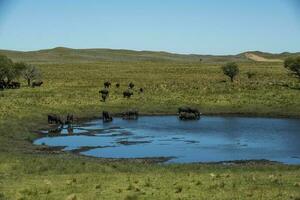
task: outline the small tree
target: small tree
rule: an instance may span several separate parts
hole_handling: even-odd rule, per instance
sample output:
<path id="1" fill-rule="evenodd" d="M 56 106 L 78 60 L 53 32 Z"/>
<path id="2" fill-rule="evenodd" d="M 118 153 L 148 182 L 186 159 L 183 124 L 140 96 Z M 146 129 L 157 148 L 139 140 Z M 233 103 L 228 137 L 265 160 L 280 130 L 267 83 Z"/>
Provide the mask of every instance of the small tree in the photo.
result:
<path id="1" fill-rule="evenodd" d="M 32 85 L 31 84 L 31 81 L 34 80 L 35 80 L 41 77 L 41 73 L 40 72 L 35 66 L 31 65 L 25 64 L 26 67 L 24 71 L 23 72 L 23 77 L 27 82 L 28 86 Z"/>
<path id="2" fill-rule="evenodd" d="M 12 72 L 13 64 L 12 60 L 5 56 L 1 55 L 0 56 L 0 81 L 4 82 L 6 78 L 7 79 L 10 79 L 13 73 Z"/>
<path id="3" fill-rule="evenodd" d="M 296 57 L 292 57 L 288 58 L 284 61 L 284 67 L 288 69 L 290 72 L 292 76 L 294 76 L 300 80 L 300 56 Z"/>
<path id="4" fill-rule="evenodd" d="M 238 75 L 239 71 L 239 68 L 237 64 L 233 62 L 229 62 L 231 63 L 226 63 L 222 68 L 223 72 L 226 76 L 230 77 L 231 82 L 233 82 L 235 76 Z"/>

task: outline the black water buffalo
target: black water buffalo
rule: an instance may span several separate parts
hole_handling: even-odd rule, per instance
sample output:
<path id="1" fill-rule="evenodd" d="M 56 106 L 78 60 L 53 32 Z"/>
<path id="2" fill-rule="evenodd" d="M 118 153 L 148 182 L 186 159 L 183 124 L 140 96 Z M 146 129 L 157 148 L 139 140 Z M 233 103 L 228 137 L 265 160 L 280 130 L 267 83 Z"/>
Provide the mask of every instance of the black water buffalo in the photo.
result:
<path id="1" fill-rule="evenodd" d="M 100 101 L 106 102 L 106 98 L 107 100 L 108 95 L 104 94 L 101 95 L 102 100 Z"/>
<path id="2" fill-rule="evenodd" d="M 139 90 L 140 93 L 143 93 L 144 91 L 143 87 L 142 89 L 141 87 Z"/>
<path id="3" fill-rule="evenodd" d="M 122 113 L 122 118 L 126 120 L 137 120 L 139 115 L 138 111 L 136 110 L 128 110 Z"/>
<path id="4" fill-rule="evenodd" d="M 102 118 L 103 122 L 107 123 L 105 122 L 111 122 L 113 119 L 111 115 L 108 113 L 110 112 L 104 111 L 102 113 Z"/>
<path id="5" fill-rule="evenodd" d="M 179 119 L 184 120 L 199 120 L 200 118 L 201 113 L 200 113 L 198 109 L 194 108 L 186 107 L 182 107 L 178 108 L 178 111 Z"/>
<path id="6" fill-rule="evenodd" d="M 43 81 L 39 81 L 37 82 L 33 82 L 32 85 L 33 89 L 35 87 L 40 87 L 43 83 Z"/>
<path id="7" fill-rule="evenodd" d="M 63 122 L 59 116 L 55 115 L 48 115 L 48 123 L 51 124 L 63 124 Z"/>
<path id="8" fill-rule="evenodd" d="M 0 82 L 0 90 L 4 90 L 5 89 L 5 85 L 4 84 Z"/>
<path id="9" fill-rule="evenodd" d="M 133 89 L 135 85 L 133 84 L 135 83 L 130 82 L 128 86 L 130 89 Z"/>
<path id="10" fill-rule="evenodd" d="M 123 92 L 123 97 L 126 98 L 130 98 L 133 94 L 133 92 L 128 90 Z"/>
<path id="11" fill-rule="evenodd" d="M 98 92 L 103 95 L 104 94 L 105 95 L 109 95 L 109 90 L 105 89 L 103 89 Z"/>
<path id="12" fill-rule="evenodd" d="M 73 114 L 68 114 L 66 118 L 65 124 L 69 124 L 67 125 L 73 124 L 74 120 L 74 118 Z"/>
<path id="13" fill-rule="evenodd" d="M 119 82 L 118 84 L 117 82 L 115 86 L 117 87 L 115 88 L 117 88 L 121 87 L 120 86 Z"/>
<path id="14" fill-rule="evenodd" d="M 6 83 L 4 84 L 5 88 L 10 89 L 16 89 L 20 88 L 21 84 L 18 82 L 8 82 L 10 83 Z"/>
<path id="15" fill-rule="evenodd" d="M 111 82 L 107 81 L 105 83 L 104 81 L 104 86 L 105 88 L 109 88 L 111 86 Z"/>
<path id="16" fill-rule="evenodd" d="M 106 89 L 102 89 L 104 90 L 100 90 L 99 92 L 101 95 L 102 100 L 104 103 L 109 95 L 109 91 Z"/>
<path id="17" fill-rule="evenodd" d="M 60 134 L 64 127 L 63 124 L 59 124 L 61 125 L 57 127 L 49 130 L 48 133 L 48 134 L 53 135 Z"/>

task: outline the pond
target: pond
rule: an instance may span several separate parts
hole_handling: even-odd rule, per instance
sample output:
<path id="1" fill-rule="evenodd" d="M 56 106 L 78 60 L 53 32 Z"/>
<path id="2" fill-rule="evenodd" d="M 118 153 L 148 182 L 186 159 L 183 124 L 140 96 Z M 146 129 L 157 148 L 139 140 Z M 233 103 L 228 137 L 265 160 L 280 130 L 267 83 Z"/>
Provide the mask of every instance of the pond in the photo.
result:
<path id="1" fill-rule="evenodd" d="M 61 146 L 67 151 L 76 151 L 83 155 L 105 158 L 151 158 L 166 157 L 171 158 L 166 161 L 170 163 L 213 162 L 244 160 L 258 160 L 263 159 L 281 162 L 287 164 L 300 164 L 300 119 L 251 118 L 243 117 L 215 117 L 205 116 L 197 121 L 181 121 L 175 116 L 144 116 L 135 121 L 126 121 L 116 117 L 112 123 L 102 123 L 102 120 L 95 120 L 78 125 L 74 125 L 73 133 L 68 133 L 66 126 L 60 134 L 49 134 L 45 131 L 45 137 L 36 140 L 34 143 L 38 145 Z"/>

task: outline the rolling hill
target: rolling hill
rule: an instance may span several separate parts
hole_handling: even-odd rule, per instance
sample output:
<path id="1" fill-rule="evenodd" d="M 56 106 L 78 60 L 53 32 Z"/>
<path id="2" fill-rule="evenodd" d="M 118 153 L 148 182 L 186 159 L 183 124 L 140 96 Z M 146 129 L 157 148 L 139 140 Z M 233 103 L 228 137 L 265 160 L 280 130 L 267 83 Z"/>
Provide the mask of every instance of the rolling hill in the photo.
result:
<path id="1" fill-rule="evenodd" d="M 17 62 L 18 61 L 22 61 L 32 63 L 88 63 L 104 61 L 117 61 L 121 62 L 138 61 L 163 62 L 220 62 L 237 61 L 245 62 L 250 60 L 260 62 L 282 62 L 282 60 L 289 56 L 300 55 L 300 53 L 288 53 L 274 54 L 256 51 L 242 53 L 237 55 L 226 55 L 222 56 L 210 55 L 182 54 L 178 54 L 165 52 L 145 51 L 122 50 L 106 49 L 74 49 L 62 47 L 57 47 L 57 48 L 34 51 L 28 51 L 26 52 L 22 51 L 0 50 L 0 54 L 5 55 Z"/>

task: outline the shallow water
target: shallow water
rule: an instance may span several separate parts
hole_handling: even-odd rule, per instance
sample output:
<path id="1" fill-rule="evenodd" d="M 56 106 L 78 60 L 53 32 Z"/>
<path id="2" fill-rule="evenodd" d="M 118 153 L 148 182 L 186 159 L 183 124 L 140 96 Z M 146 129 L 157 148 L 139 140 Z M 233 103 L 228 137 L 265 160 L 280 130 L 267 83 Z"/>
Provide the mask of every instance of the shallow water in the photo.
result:
<path id="1" fill-rule="evenodd" d="M 65 146 L 65 150 L 75 150 L 84 147 L 93 147 L 81 152 L 81 154 L 91 156 L 107 158 L 134 158 L 157 157 L 173 157 L 167 162 L 177 162 L 181 163 L 198 162 L 213 162 L 239 160 L 253 160 L 266 159 L 272 161 L 276 161 L 288 164 L 300 164 L 300 119 L 294 119 L 255 118 L 237 117 L 203 117 L 198 121 L 180 121 L 174 116 L 151 116 L 147 117 L 141 117 L 136 121 L 127 121 L 117 118 L 111 123 L 103 124 L 101 120 L 96 120 L 76 126 L 74 128 L 73 134 L 69 134 L 65 128 L 60 135 L 48 135 L 45 131 L 45 137 L 39 139 L 34 142 L 36 144 L 44 144 L 50 146 Z"/>

